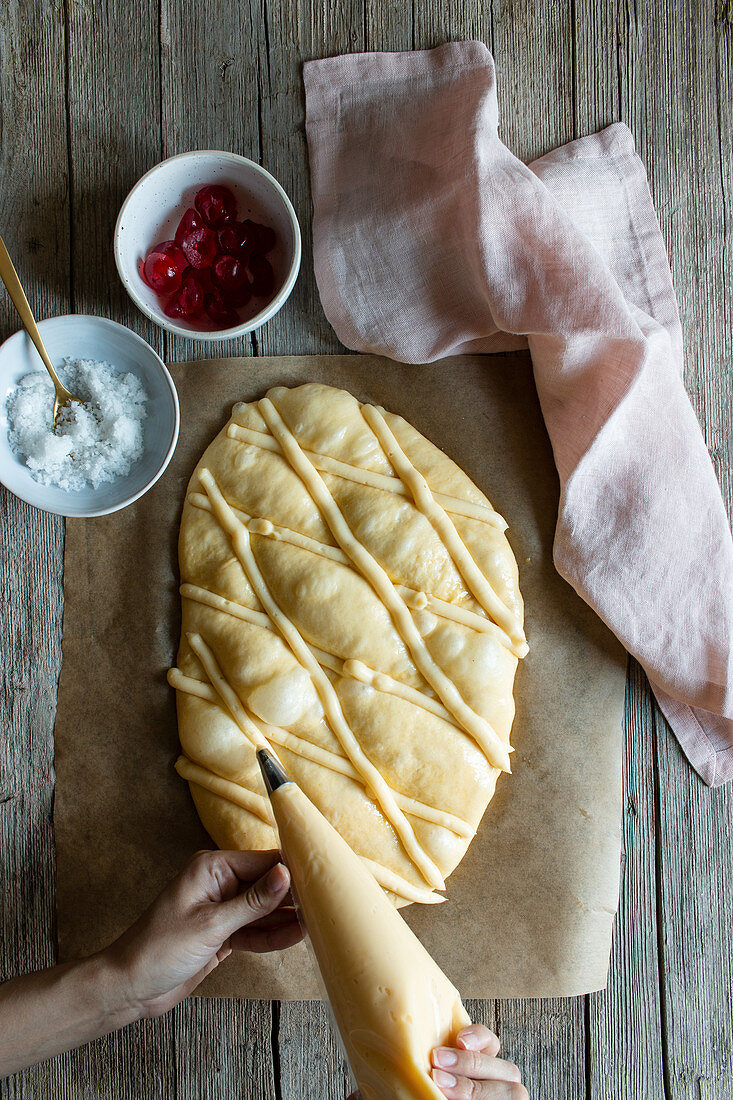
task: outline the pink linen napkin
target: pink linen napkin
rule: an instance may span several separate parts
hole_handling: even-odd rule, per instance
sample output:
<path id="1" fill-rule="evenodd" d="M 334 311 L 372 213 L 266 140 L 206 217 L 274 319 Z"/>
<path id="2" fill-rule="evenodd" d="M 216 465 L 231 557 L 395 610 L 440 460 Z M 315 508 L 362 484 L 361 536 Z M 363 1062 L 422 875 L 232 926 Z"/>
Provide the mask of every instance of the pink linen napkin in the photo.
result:
<path id="1" fill-rule="evenodd" d="M 311 160 L 315 270 L 325 314 L 348 348 L 418 364 L 461 353 L 479 353 L 529 346 L 538 393 L 562 485 L 553 557 L 558 571 L 592 607 L 644 667 L 663 711 L 695 769 L 712 786 L 733 778 L 733 543 L 716 477 L 682 380 L 682 336 L 668 261 L 644 172 L 628 129 L 621 123 L 555 151 L 526 167 L 499 141 L 494 63 L 485 45 L 466 41 L 424 52 L 343 56 L 305 64 L 307 132 Z"/>

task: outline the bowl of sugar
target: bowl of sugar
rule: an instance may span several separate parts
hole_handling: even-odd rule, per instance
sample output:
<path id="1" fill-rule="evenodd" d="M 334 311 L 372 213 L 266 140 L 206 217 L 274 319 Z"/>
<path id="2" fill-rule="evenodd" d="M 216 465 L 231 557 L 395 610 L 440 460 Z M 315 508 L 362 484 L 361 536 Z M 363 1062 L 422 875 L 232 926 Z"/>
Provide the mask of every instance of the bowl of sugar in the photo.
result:
<path id="1" fill-rule="evenodd" d="M 178 437 L 180 418 L 178 398 L 173 381 L 161 358 L 138 334 L 109 319 L 80 315 L 69 315 L 42 320 L 38 327 L 52 363 L 69 389 L 81 400 L 60 412 L 55 429 L 52 420 L 54 389 L 35 348 L 23 329 L 0 345 L 0 482 L 18 497 L 40 509 L 68 517 L 96 517 L 114 512 L 138 500 L 161 476 L 173 455 Z"/>

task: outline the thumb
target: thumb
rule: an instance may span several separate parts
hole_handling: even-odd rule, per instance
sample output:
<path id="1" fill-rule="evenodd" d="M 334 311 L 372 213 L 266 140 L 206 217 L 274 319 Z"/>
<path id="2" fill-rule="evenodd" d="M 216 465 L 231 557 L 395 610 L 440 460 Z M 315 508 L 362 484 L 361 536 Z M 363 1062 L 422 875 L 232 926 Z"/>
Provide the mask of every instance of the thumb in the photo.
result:
<path id="1" fill-rule="evenodd" d="M 290 885 L 290 874 L 283 864 L 277 863 L 262 877 L 250 885 L 243 893 L 228 901 L 224 902 L 218 906 L 218 927 L 223 939 L 227 938 L 240 928 L 257 920 L 274 911 L 286 895 Z"/>

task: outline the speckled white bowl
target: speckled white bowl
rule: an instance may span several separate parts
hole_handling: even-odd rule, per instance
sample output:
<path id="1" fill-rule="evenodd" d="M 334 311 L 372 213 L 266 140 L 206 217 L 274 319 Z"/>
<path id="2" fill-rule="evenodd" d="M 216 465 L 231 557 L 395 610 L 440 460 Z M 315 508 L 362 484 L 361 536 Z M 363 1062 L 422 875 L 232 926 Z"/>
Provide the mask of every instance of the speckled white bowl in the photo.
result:
<path id="1" fill-rule="evenodd" d="M 148 171 L 131 190 L 120 210 L 114 233 L 114 253 L 118 272 L 129 295 L 141 311 L 166 330 L 182 336 L 207 341 L 236 337 L 256 330 L 277 313 L 288 299 L 298 275 L 301 257 L 301 234 L 295 211 L 285 191 L 271 174 L 251 160 L 232 152 L 199 150 L 178 155 L 161 162 Z M 262 217 L 276 232 L 279 244 L 272 260 L 279 289 L 272 300 L 253 316 L 232 328 L 200 331 L 183 320 L 174 320 L 166 316 L 154 291 L 146 285 L 140 274 L 140 265 L 153 244 L 173 238 L 183 212 L 194 205 L 194 196 L 201 187 L 211 183 L 223 184 L 231 188 L 238 200 L 239 217 Z"/>
<path id="2" fill-rule="evenodd" d="M 127 474 L 101 486 L 73 492 L 35 482 L 24 460 L 11 450 L 8 437 L 7 397 L 10 390 L 27 374 L 45 370 L 38 354 L 24 330 L 15 333 L 0 346 L 0 482 L 18 497 L 43 510 L 69 517 L 89 517 L 106 515 L 125 507 L 142 496 L 159 478 L 169 463 L 177 443 L 180 420 L 178 396 L 172 379 L 162 360 L 142 338 L 129 329 L 108 319 L 81 315 L 69 315 L 42 320 L 38 326 L 51 361 L 56 368 L 67 357 L 106 361 L 121 372 L 132 372 L 140 379 L 148 396 L 147 415 L 143 423 L 144 453 Z M 49 403 L 53 404 L 53 389 L 49 380 Z"/>

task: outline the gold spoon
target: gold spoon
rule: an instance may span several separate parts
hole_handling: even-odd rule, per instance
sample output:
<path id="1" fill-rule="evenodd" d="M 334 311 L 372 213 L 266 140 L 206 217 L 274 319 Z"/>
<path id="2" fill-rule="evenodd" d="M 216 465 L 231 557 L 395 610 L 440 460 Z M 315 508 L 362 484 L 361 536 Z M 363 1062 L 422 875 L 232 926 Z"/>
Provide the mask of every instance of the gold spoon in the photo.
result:
<path id="1" fill-rule="evenodd" d="M 2 237 L 0 235 L 0 275 L 27 332 L 34 344 L 51 378 L 55 388 L 55 396 L 53 410 L 53 423 L 55 428 L 58 414 L 60 409 L 80 400 L 62 384 L 48 356 L 35 320 L 23 289 Z"/>

